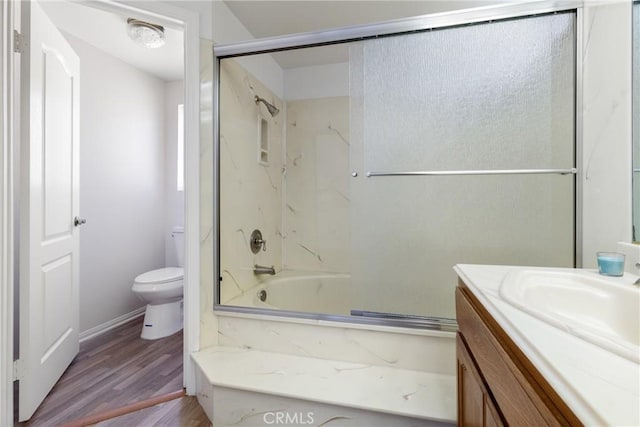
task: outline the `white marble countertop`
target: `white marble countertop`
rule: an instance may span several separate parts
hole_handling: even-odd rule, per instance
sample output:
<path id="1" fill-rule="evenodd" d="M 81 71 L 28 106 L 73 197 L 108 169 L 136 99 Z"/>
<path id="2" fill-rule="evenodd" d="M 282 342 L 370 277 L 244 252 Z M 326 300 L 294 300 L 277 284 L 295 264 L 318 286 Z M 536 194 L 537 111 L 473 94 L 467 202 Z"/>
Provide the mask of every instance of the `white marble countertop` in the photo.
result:
<path id="1" fill-rule="evenodd" d="M 534 317 L 508 303 L 501 298 L 499 292 L 500 285 L 507 273 L 518 268 L 534 269 L 529 267 L 474 265 L 457 265 L 453 269 L 488 311 L 583 423 L 589 426 L 640 426 L 640 365 L 601 348 Z M 631 285 L 638 277 L 627 273 L 624 277 L 614 279 Z M 596 271 L 588 270 L 596 275 Z"/>

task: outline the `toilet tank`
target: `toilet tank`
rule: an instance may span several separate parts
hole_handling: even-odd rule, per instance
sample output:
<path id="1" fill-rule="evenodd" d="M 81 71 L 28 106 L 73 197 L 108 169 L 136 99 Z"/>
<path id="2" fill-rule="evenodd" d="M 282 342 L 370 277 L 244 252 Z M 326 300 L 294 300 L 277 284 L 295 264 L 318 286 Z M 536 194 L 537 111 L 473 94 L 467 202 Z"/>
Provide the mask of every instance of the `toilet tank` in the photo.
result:
<path id="1" fill-rule="evenodd" d="M 176 252 L 178 267 L 184 267 L 184 227 L 180 226 L 174 226 L 172 229 L 172 235 L 174 246 Z"/>

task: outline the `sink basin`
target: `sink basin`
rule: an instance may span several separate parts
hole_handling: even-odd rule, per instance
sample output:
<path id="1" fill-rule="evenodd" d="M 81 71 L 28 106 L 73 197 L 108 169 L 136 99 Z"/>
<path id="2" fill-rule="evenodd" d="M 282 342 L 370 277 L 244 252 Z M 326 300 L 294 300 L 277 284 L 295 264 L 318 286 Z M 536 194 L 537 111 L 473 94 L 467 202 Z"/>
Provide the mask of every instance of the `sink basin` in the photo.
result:
<path id="1" fill-rule="evenodd" d="M 640 288 L 633 285 L 629 278 L 604 278 L 593 271 L 573 269 L 561 270 L 540 270 L 526 269 L 512 271 L 504 279 L 500 287 L 500 296 L 507 302 L 533 316 L 552 325 L 632 361 L 640 364 Z"/>

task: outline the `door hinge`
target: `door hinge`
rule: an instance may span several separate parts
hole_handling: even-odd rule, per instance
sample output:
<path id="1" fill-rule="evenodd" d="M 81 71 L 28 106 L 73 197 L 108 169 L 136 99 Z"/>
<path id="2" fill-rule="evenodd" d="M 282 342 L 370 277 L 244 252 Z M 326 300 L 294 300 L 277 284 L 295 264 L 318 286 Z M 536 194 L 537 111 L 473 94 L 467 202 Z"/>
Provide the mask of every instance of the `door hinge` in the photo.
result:
<path id="1" fill-rule="evenodd" d="M 21 359 L 19 359 L 13 361 L 13 381 L 17 381 L 22 379 L 23 375 L 23 371 L 22 366 Z"/>
<path id="2" fill-rule="evenodd" d="M 14 46 L 13 48 L 14 52 L 19 53 L 23 53 L 24 49 L 24 39 L 23 35 L 16 30 L 14 30 Z"/>

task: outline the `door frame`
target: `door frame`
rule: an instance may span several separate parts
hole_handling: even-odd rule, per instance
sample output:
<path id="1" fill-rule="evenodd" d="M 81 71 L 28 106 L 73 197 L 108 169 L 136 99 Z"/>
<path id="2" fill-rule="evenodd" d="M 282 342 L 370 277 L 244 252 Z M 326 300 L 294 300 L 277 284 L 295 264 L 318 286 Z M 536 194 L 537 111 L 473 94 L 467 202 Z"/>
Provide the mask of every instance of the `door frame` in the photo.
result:
<path id="1" fill-rule="evenodd" d="M 12 163 L 13 117 L 13 68 L 14 64 L 13 55 L 13 32 L 14 2 L 9 1 L 0 3 L 0 21 L 4 30 L 0 33 L 0 99 L 1 103 L 0 130 L 1 145 L 0 150 L 0 313 L 6 313 L 0 321 L 0 425 L 13 425 L 13 325 L 14 305 L 13 286 L 13 234 L 12 175 L 13 167 Z"/>
<path id="2" fill-rule="evenodd" d="M 168 24 L 176 24 L 182 27 L 184 34 L 184 59 L 185 189 L 185 227 L 183 383 L 189 396 L 195 394 L 195 368 L 189 354 L 199 349 L 200 277 L 199 205 L 200 191 L 200 161 L 199 150 L 200 142 L 199 119 L 200 99 L 200 33 L 199 14 L 193 11 L 157 2 L 98 0 L 82 3 L 86 7 L 92 7 L 115 13 L 135 13 L 138 17 Z M 13 51 L 14 41 L 14 30 L 18 29 L 16 16 L 20 10 L 20 1 L 2 1 L 0 8 L 0 20 L 3 30 L 0 35 L 0 95 L 1 107 L 0 136 L 1 140 L 0 153 L 0 311 L 3 315 L 0 330 L 0 415 L 0 425 L 13 425 L 13 381 L 14 373 L 13 350 L 14 326 L 13 261 L 14 257 L 13 250 L 14 239 L 13 226 L 13 149 L 21 143 L 14 131 L 18 118 L 18 112 L 14 110 L 14 100 L 20 97 L 19 89 L 14 80 L 15 55 Z"/>

